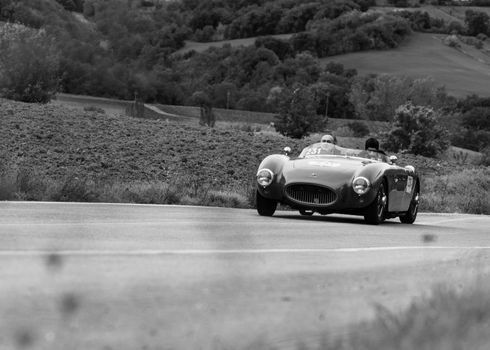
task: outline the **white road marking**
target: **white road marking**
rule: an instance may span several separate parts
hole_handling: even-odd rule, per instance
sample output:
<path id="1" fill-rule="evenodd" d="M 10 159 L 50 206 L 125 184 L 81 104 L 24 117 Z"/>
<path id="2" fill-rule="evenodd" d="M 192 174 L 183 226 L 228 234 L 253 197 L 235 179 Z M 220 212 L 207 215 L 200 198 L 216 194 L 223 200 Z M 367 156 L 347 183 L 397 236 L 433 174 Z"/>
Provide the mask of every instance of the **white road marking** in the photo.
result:
<path id="1" fill-rule="evenodd" d="M 285 248 L 273 249 L 184 249 L 170 250 L 166 249 L 156 250 L 64 250 L 0 250 L 0 257 L 17 256 L 27 256 L 48 255 L 52 254 L 66 256 L 144 256 L 167 255 L 208 255 L 231 254 L 292 254 L 315 253 L 348 253 L 371 252 L 399 251 L 418 250 L 490 250 L 490 246 L 395 246 L 393 247 L 375 247 L 353 248 L 327 248 L 323 249 L 307 248 L 289 249 Z"/>
<path id="2" fill-rule="evenodd" d="M 416 221 L 416 224 L 437 225 L 454 222 L 457 221 L 466 221 L 471 220 L 469 221 L 480 220 L 490 220 L 490 216 L 486 215 L 479 216 L 477 215 L 473 215 L 469 217 L 449 217 L 443 220 L 433 221 L 426 221 L 424 220 Z"/>

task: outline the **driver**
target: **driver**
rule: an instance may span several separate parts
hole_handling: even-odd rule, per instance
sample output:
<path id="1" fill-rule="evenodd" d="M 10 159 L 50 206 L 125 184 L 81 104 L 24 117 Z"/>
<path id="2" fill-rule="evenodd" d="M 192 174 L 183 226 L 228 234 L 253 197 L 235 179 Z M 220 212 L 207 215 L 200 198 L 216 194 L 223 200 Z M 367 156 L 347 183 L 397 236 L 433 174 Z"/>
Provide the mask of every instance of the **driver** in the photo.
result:
<path id="1" fill-rule="evenodd" d="M 327 143 L 336 144 L 336 138 L 333 136 L 329 134 L 326 134 L 322 136 L 321 141 L 323 143 Z"/>
<path id="2" fill-rule="evenodd" d="M 384 155 L 386 157 L 386 153 L 382 150 L 379 149 L 379 142 L 376 138 L 372 137 L 368 138 L 365 142 L 365 151 L 360 153 L 360 156 L 364 157 L 378 160 L 382 160 Z"/>
<path id="3" fill-rule="evenodd" d="M 368 138 L 365 142 L 365 150 L 370 151 L 374 151 L 378 152 L 379 150 L 379 141 L 375 138 Z"/>

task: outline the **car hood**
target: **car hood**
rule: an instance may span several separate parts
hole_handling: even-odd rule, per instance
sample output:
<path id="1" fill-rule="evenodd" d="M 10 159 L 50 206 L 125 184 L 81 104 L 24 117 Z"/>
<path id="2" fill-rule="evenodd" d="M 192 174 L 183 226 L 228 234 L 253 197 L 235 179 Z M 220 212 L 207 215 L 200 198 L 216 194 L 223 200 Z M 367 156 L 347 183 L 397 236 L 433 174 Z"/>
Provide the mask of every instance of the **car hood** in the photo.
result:
<path id="1" fill-rule="evenodd" d="M 296 182 L 306 182 L 317 183 L 332 187 L 342 186 L 347 183 L 351 183 L 352 179 L 357 176 L 367 165 L 374 163 L 366 159 L 356 158 L 332 157 L 326 158 L 313 158 L 292 160 L 283 168 L 283 175 L 287 183 Z"/>

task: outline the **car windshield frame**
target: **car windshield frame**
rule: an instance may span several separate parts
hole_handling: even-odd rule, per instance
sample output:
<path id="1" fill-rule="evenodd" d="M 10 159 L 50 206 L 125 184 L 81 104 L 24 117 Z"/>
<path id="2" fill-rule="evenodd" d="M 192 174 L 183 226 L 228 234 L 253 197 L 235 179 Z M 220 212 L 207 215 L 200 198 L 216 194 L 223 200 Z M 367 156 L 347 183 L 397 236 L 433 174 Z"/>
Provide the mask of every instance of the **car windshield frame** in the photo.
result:
<path id="1" fill-rule="evenodd" d="M 389 157 L 381 151 L 371 150 L 352 149 L 338 146 L 331 143 L 322 142 L 320 143 L 316 143 L 304 148 L 300 155 L 297 157 L 300 159 L 307 159 L 318 158 L 331 157 L 354 158 L 360 158 L 365 159 L 371 161 L 377 161 L 385 163 L 390 163 Z"/>

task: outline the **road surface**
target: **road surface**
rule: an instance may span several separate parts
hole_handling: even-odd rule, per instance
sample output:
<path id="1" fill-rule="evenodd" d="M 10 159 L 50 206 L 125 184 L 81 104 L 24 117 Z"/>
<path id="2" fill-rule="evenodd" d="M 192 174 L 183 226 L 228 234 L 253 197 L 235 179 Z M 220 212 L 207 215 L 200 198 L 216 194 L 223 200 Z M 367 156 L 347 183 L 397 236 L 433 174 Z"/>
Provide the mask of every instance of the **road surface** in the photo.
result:
<path id="1" fill-rule="evenodd" d="M 257 216 L 255 210 L 170 206 L 15 202 L 0 202 L 0 314 L 0 348 L 134 350 L 141 349 L 296 349 L 303 345 L 312 348 L 348 332 L 354 323 L 373 317 L 376 304 L 380 304 L 395 312 L 403 309 L 414 299 L 428 294 L 435 285 L 441 284 L 462 291 L 489 273 L 490 216 L 447 214 L 421 214 L 414 225 L 404 225 L 393 219 L 380 226 L 365 225 L 361 217 L 335 215 L 303 217 L 294 212 L 279 212 L 271 218 Z"/>

